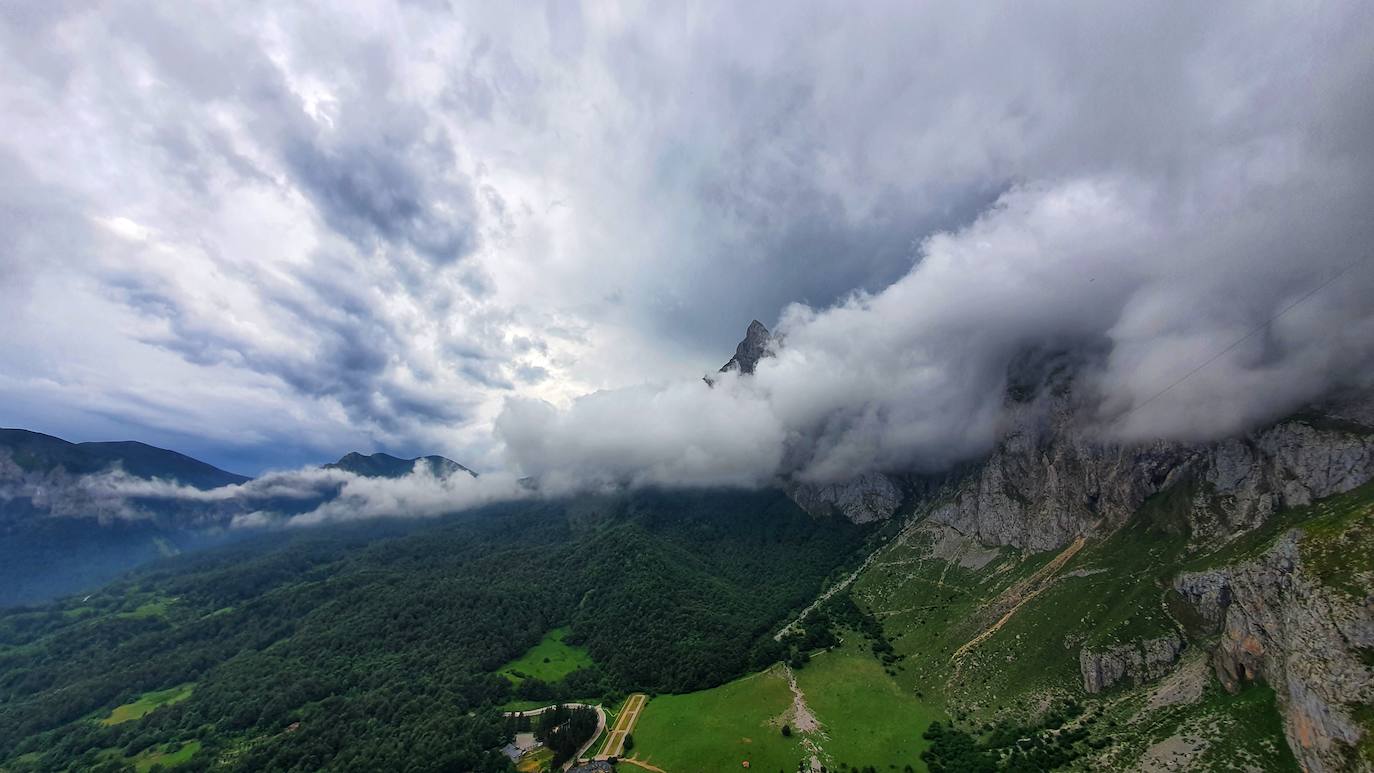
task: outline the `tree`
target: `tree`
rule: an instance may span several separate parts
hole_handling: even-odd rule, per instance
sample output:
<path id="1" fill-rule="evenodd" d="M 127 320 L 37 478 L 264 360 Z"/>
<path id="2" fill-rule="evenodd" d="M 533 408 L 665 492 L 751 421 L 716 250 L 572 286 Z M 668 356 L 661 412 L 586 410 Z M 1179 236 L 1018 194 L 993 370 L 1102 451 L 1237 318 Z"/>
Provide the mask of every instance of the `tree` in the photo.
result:
<path id="1" fill-rule="evenodd" d="M 784 724 L 781 729 L 782 736 L 790 738 L 792 734 L 792 731 L 789 725 Z"/>

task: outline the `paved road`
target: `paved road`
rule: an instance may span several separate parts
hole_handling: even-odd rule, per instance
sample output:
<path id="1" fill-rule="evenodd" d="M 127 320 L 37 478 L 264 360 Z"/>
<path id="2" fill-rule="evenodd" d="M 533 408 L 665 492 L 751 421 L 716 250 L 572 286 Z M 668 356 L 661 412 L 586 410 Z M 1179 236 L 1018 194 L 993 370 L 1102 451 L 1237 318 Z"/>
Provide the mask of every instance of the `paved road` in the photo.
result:
<path id="1" fill-rule="evenodd" d="M 504 712 L 504 716 L 536 716 L 560 706 L 572 708 L 591 708 L 601 712 L 601 707 L 593 705 L 576 703 L 561 703 L 529 710 L 517 711 L 508 711 Z"/>
<path id="2" fill-rule="evenodd" d="M 563 770 L 568 770 L 580 759 L 584 756 L 595 741 L 599 739 L 606 726 L 606 715 L 601 706 L 575 703 L 563 703 L 522 711 L 513 711 L 505 712 L 505 716 L 536 716 L 552 709 L 559 705 L 575 708 L 590 708 L 596 711 L 598 719 L 596 730 L 589 738 L 563 766 Z"/>
<path id="3" fill-rule="evenodd" d="M 612 729 L 606 745 L 596 759 L 607 759 L 613 756 L 618 757 L 622 754 L 625 739 L 631 732 L 648 699 L 647 695 L 640 693 L 635 693 L 628 697 L 624 708 L 618 717 L 615 725 Z"/>

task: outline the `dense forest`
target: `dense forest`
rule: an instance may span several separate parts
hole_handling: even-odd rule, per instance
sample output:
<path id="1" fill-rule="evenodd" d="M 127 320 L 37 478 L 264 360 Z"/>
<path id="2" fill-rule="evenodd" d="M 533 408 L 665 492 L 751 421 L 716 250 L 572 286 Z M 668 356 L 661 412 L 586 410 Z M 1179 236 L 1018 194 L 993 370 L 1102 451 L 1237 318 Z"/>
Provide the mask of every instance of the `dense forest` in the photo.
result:
<path id="1" fill-rule="evenodd" d="M 509 770 L 509 762 L 497 751 L 509 734 L 497 707 L 520 696 L 509 680 L 494 673 L 558 625 L 568 625 L 597 665 L 573 672 L 562 684 L 522 684 L 526 697 L 591 698 L 632 690 L 685 691 L 718 684 L 779 655 L 769 633 L 816 594 L 823 581 L 854 561 L 867 532 L 841 521 L 811 519 L 776 492 L 639 492 L 632 495 L 500 504 L 430 522 L 395 520 L 266 534 L 220 550 L 172 560 L 124 579 L 89 597 L 0 612 L 0 768 L 14 771 L 125 770 L 137 761 L 175 760 L 179 770 Z M 111 722 L 111 711 L 151 692 L 180 686 L 185 697 L 127 721 Z"/>

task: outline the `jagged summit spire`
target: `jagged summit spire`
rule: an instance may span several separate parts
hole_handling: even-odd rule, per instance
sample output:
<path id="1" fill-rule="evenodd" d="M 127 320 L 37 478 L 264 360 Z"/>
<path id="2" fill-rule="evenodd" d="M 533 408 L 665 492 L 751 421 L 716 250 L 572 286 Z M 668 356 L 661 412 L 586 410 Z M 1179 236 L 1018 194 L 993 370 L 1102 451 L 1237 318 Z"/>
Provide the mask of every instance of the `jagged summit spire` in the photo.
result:
<path id="1" fill-rule="evenodd" d="M 744 339 L 738 344 L 734 356 L 720 369 L 721 373 L 737 370 L 744 374 L 752 374 L 758 361 L 767 355 L 767 347 L 772 337 L 768 328 L 757 320 L 753 320 L 748 327 Z"/>

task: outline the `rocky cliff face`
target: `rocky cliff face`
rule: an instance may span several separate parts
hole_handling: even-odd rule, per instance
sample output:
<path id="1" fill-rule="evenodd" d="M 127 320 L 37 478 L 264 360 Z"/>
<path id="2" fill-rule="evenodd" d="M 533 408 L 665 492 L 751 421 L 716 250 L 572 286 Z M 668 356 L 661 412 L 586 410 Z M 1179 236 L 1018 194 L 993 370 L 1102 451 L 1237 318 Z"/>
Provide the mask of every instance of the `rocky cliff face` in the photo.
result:
<path id="1" fill-rule="evenodd" d="M 951 488 L 950 507 L 940 510 L 937 517 L 988 545 L 1008 545 L 1035 550 L 1053 549 L 1104 526 L 1117 525 L 1137 510 L 1146 498 L 1184 482 L 1194 483 L 1188 521 L 1195 541 L 1223 541 L 1264 523 L 1274 512 L 1352 489 L 1374 476 L 1374 432 L 1355 426 L 1328 427 L 1292 419 L 1243 437 L 1205 445 L 1158 443 L 1132 446 L 1096 442 L 1075 427 L 1074 413 L 1065 401 L 1051 408 L 1048 423 L 1039 427 L 1022 417 L 985 462 Z"/>
<path id="2" fill-rule="evenodd" d="M 798 504 L 814 514 L 838 512 L 858 523 L 884 519 L 896 511 L 894 491 L 911 490 L 918 506 L 926 503 L 933 519 L 976 537 L 984 545 L 1046 550 L 1064 546 L 1076 537 L 1114 526 L 1129 518 L 1148 497 L 1187 483 L 1192 497 L 1187 518 L 1195 541 L 1222 542 L 1266 522 L 1275 512 L 1351 489 L 1374 477 L 1374 429 L 1356 423 L 1294 418 L 1241 437 L 1208 444 L 1153 443 L 1132 445 L 1100 441 L 1083 424 L 1081 411 L 1066 393 L 1041 403 L 1009 406 L 1007 433 L 987 458 L 961 473 L 937 480 L 915 476 L 898 477 L 869 474 L 841 484 L 792 487 L 791 492 Z"/>
<path id="3" fill-rule="evenodd" d="M 1362 425 L 1297 419 L 1285 421 L 1242 438 L 1230 439 L 1196 450 L 1194 462 L 1206 487 L 1196 497 L 1190 520 L 1195 538 L 1202 539 L 1227 536 L 1248 530 L 1265 522 L 1280 509 L 1305 505 L 1317 499 L 1350 490 L 1374 477 L 1374 432 Z"/>
<path id="4" fill-rule="evenodd" d="M 1139 684 L 1162 677 L 1177 663 L 1185 647 L 1185 642 L 1180 634 L 1165 636 L 1096 650 L 1082 649 L 1079 658 L 1084 691 L 1093 694 L 1098 693 L 1124 680 Z"/>
<path id="5" fill-rule="evenodd" d="M 1146 497 L 1167 485 L 1188 457 L 1181 449 L 1163 444 L 1133 447 L 1098 443 L 1080 426 L 1079 413 L 1070 396 L 1065 394 L 1039 404 L 1008 406 L 1009 426 L 1002 440 L 985 461 L 947 488 L 948 503 L 932 516 L 978 539 L 985 545 L 1006 545 L 1034 550 L 1057 548 L 1103 524 L 1119 523 L 1136 510 Z"/>
<path id="6" fill-rule="evenodd" d="M 824 517 L 839 514 L 857 525 L 890 518 L 904 501 L 902 491 L 892 478 L 880 473 L 867 473 L 844 483 L 826 484 L 795 483 L 787 487 L 788 496 L 805 511 L 816 517 Z"/>
<path id="7" fill-rule="evenodd" d="M 1368 743 L 1369 717 L 1360 715 L 1374 700 L 1374 678 L 1370 655 L 1374 650 L 1374 596 L 1368 595 L 1368 576 L 1359 584 L 1366 592 L 1362 594 L 1329 586 L 1311 566 L 1312 540 L 1294 529 L 1257 557 L 1223 568 L 1179 575 L 1174 587 L 1221 636 L 1211 656 L 1215 671 L 1224 686 L 1233 692 L 1246 680 L 1262 679 L 1275 689 L 1283 715 L 1286 738 L 1305 769 L 1318 773 L 1351 770 L 1374 770 L 1374 762 L 1359 747 Z M 1365 551 L 1355 550 L 1345 559 L 1358 562 L 1367 552 L 1374 518 L 1367 514 L 1353 526 L 1355 539 L 1365 543 Z M 1349 543 L 1349 528 L 1337 543 Z"/>

